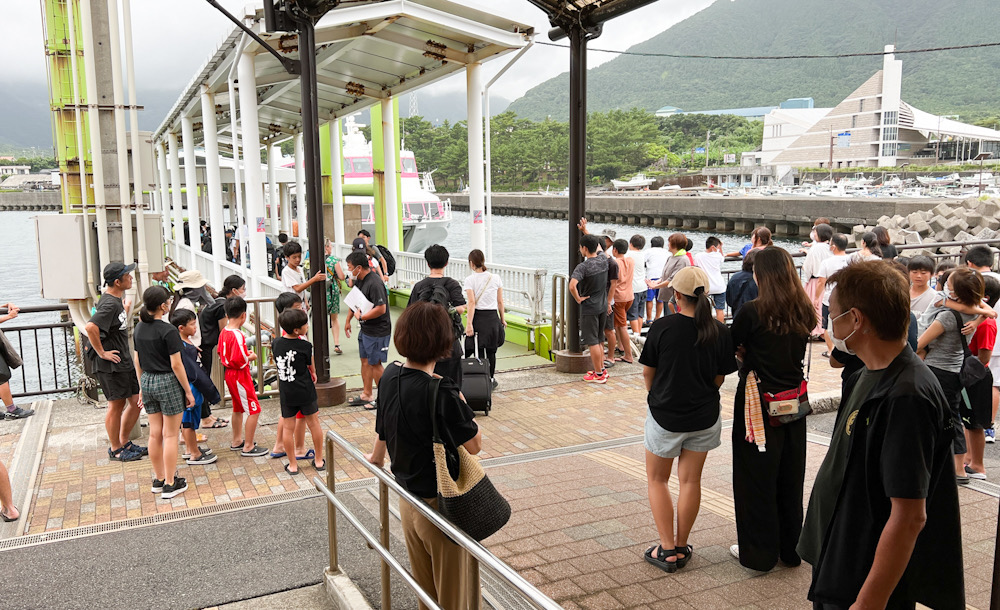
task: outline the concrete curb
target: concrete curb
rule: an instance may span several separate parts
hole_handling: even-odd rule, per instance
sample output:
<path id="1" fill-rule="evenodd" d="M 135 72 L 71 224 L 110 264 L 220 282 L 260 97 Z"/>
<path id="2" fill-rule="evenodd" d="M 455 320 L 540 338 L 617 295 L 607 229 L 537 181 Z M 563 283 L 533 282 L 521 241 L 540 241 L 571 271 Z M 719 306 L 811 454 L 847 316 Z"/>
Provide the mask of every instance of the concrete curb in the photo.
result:
<path id="1" fill-rule="evenodd" d="M 333 572 L 328 569 L 324 571 L 324 582 L 327 594 L 336 607 L 341 610 L 374 610 L 361 591 L 343 570 Z"/>
<path id="2" fill-rule="evenodd" d="M 838 410 L 841 398 L 840 392 L 836 391 L 828 391 L 815 394 L 810 393 L 809 400 L 814 414 L 820 414 L 834 412 Z"/>

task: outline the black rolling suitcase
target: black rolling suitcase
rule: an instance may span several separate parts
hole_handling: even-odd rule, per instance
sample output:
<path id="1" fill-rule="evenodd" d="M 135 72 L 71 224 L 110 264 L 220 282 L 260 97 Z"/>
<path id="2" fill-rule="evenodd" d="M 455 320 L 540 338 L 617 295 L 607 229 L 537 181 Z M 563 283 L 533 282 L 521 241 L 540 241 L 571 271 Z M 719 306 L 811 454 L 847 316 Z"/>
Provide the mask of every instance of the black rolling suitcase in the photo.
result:
<path id="1" fill-rule="evenodd" d="M 467 403 L 473 411 L 483 411 L 487 416 L 491 410 L 492 390 L 492 380 L 489 374 L 488 362 L 479 357 L 478 342 L 478 333 L 474 337 L 475 350 L 472 357 L 464 358 L 461 363 L 462 369 L 462 391 Z"/>

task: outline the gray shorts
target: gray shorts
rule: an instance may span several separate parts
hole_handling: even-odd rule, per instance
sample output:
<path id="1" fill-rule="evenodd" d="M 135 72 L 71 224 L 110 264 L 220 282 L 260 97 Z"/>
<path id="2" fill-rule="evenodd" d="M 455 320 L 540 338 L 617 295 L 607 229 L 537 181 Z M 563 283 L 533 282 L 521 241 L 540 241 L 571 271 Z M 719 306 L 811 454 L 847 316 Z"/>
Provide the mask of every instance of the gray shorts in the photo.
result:
<path id="1" fill-rule="evenodd" d="M 608 316 L 607 312 L 603 312 L 599 314 L 580 314 L 580 328 L 582 339 L 582 344 L 588 347 L 594 345 L 599 345 L 603 343 L 603 332 Z"/>
<path id="2" fill-rule="evenodd" d="M 720 446 L 722 425 L 721 414 L 713 426 L 705 430 L 690 432 L 671 432 L 661 427 L 647 411 L 644 434 L 644 446 L 648 451 L 661 458 L 670 459 L 679 457 L 682 449 L 697 452 L 707 452 Z"/>

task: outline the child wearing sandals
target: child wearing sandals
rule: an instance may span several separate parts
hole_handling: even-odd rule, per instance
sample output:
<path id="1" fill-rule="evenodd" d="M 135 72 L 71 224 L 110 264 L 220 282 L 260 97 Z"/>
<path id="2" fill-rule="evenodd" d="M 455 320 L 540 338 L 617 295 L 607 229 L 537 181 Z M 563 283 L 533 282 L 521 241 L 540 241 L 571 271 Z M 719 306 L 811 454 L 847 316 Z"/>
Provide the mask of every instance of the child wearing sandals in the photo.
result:
<path id="1" fill-rule="evenodd" d="M 267 448 L 258 446 L 254 441 L 261 409 L 250 372 L 250 363 L 256 359 L 257 355 L 246 348 L 246 339 L 242 331 L 242 327 L 247 317 L 247 304 L 241 297 L 232 297 L 227 300 L 225 307 L 228 323 L 221 331 L 218 347 L 220 362 L 225 369 L 225 381 L 233 402 L 232 437 L 231 451 L 240 451 L 243 457 L 260 457 L 268 454 Z M 244 429 L 244 412 L 247 416 Z"/>
<path id="2" fill-rule="evenodd" d="M 182 360 L 195 401 L 195 406 L 186 408 L 182 417 L 182 437 L 187 450 L 182 457 L 188 465 L 206 465 L 216 462 L 218 458 L 210 449 L 197 445 L 197 433 L 202 421 L 202 405 L 206 399 L 211 404 L 221 403 L 221 398 L 211 379 L 200 365 L 199 358 L 199 348 L 193 344 L 193 338 L 198 328 L 198 318 L 192 310 L 177 308 L 170 318 L 171 325 L 177 327 L 183 342 L 181 352 Z"/>
<path id="3" fill-rule="evenodd" d="M 315 450 L 304 451 L 306 426 L 303 416 L 300 412 L 296 417 L 294 432 L 294 443 L 295 455 L 297 459 L 312 459 L 315 455 Z M 275 307 L 279 316 L 287 309 L 305 310 L 302 298 L 293 292 L 286 292 L 279 295 L 275 301 Z M 270 455 L 273 460 L 287 456 L 283 437 L 279 434 L 274 447 Z"/>
<path id="4" fill-rule="evenodd" d="M 316 377 L 313 362 L 313 346 L 306 338 L 308 331 L 308 316 L 304 311 L 289 308 L 278 315 L 283 335 L 272 343 L 272 350 L 278 370 L 281 417 L 278 432 L 279 444 L 287 443 L 295 431 L 298 415 L 308 424 L 316 455 L 311 464 L 319 471 L 325 470 L 322 431 L 318 416 L 318 406 L 315 385 Z M 285 471 L 292 475 L 300 473 L 297 457 L 294 450 L 289 456 Z"/>

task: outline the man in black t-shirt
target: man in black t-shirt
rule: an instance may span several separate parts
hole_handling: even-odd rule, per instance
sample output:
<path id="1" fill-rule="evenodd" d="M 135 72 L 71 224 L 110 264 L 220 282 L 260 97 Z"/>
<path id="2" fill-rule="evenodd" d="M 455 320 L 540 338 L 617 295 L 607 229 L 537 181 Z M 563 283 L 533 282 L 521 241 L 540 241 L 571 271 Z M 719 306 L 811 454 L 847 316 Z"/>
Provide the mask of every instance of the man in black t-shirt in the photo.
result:
<path id="1" fill-rule="evenodd" d="M 580 327 L 583 345 L 588 347 L 594 369 L 590 371 L 584 376 L 584 380 L 603 384 L 607 382 L 608 374 L 604 365 L 601 333 L 606 327 L 608 312 L 608 291 L 609 259 L 598 254 L 598 239 L 592 235 L 586 234 L 581 237 L 580 253 L 585 258 L 573 271 L 568 287 L 571 294 L 580 306 Z"/>
<path id="2" fill-rule="evenodd" d="M 829 279 L 837 284 L 830 297 L 828 332 L 837 348 L 857 355 L 866 366 L 847 382 L 829 450 L 817 474 L 799 544 L 804 558 L 814 564 L 808 597 L 816 608 L 912 608 L 918 603 L 935 609 L 965 609 L 962 533 L 952 451 L 954 431 L 948 403 L 934 375 L 907 344 L 910 303 L 907 281 L 891 267 L 876 260 L 849 265 Z"/>
<path id="3" fill-rule="evenodd" d="M 442 287 L 448 294 L 448 299 L 445 307 L 456 312 L 460 315 L 465 312 L 466 300 L 463 294 L 462 286 L 455 279 L 444 276 L 444 270 L 448 263 L 450 255 L 445 247 L 435 244 L 425 250 L 424 256 L 429 268 L 429 276 L 417 282 L 412 288 L 407 306 L 416 301 L 434 301 L 434 293 L 436 285 Z M 449 377 L 461 388 L 462 382 L 462 372 L 461 363 L 464 353 L 462 340 L 456 336 L 451 357 L 437 361 L 434 372 L 443 377 Z"/>
<path id="4" fill-rule="evenodd" d="M 347 256 L 346 262 L 354 287 L 372 304 L 372 308 L 363 314 L 360 309 L 349 309 L 345 326 L 345 334 L 348 339 L 351 335 L 351 320 L 356 317 L 360 320 L 360 329 L 358 337 L 363 385 L 363 392 L 348 403 L 353 406 L 362 406 L 369 410 L 375 409 L 373 387 L 378 384 L 388 357 L 389 342 L 391 337 L 391 320 L 389 311 L 387 290 L 381 279 L 370 268 L 368 258 L 364 251 L 356 250 Z"/>
<path id="5" fill-rule="evenodd" d="M 105 425 L 111 447 L 108 451 L 110 459 L 120 461 L 135 461 L 147 454 L 147 449 L 131 442 L 129 435 L 139 417 L 139 399 L 140 389 L 129 344 L 129 319 L 123 299 L 126 291 L 132 287 L 133 281 L 131 273 L 137 265 L 126 265 L 120 262 L 111 262 L 104 268 L 103 275 L 107 288 L 98 301 L 95 312 L 85 329 L 92 347 L 91 356 L 94 369 L 108 403 Z"/>

